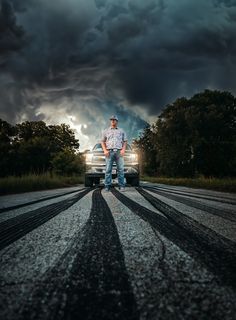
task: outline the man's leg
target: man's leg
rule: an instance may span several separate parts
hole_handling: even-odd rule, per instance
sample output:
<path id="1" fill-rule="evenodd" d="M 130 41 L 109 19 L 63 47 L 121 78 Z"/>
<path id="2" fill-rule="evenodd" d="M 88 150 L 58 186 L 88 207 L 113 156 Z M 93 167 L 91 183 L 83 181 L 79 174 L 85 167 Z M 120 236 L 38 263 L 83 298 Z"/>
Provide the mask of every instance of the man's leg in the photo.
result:
<path id="1" fill-rule="evenodd" d="M 124 157 L 123 157 L 120 155 L 120 151 L 117 151 L 116 157 L 115 161 L 116 161 L 117 168 L 117 172 L 118 180 L 119 187 L 125 187 L 124 178 Z"/>
<path id="2" fill-rule="evenodd" d="M 109 156 L 105 158 L 106 160 L 106 164 L 105 181 L 105 188 L 109 188 L 111 187 L 112 177 L 112 167 L 114 159 L 114 155 L 112 151 L 111 150 Z"/>

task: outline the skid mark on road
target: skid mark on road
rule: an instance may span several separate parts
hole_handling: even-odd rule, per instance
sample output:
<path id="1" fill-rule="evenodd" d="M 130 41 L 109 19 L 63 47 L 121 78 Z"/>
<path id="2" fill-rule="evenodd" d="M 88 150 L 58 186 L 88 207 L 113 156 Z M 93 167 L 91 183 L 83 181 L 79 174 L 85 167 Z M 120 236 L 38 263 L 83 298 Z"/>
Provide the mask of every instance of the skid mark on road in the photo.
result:
<path id="1" fill-rule="evenodd" d="M 152 190 L 148 189 L 143 189 L 149 194 L 168 206 L 169 205 L 174 208 L 178 210 L 184 216 L 191 218 L 200 224 L 207 227 L 207 228 L 212 230 L 218 234 L 232 241 L 236 242 L 236 222 L 231 221 L 222 217 L 218 215 L 210 213 L 192 206 L 191 207 L 191 203 L 184 203 L 184 202 L 171 199 L 166 195 L 164 195 L 157 193 Z M 227 214 L 222 212 L 222 216 Z"/>
<path id="2" fill-rule="evenodd" d="M 71 191 L 59 194 L 46 197 L 42 197 L 42 198 L 26 202 L 27 203 L 22 203 L 12 206 L 11 206 L 0 208 L 0 213 L 2 213 L 17 209 L 34 204 L 49 200 L 59 198 L 57 197 L 62 197 L 66 195 L 72 194 L 77 192 L 82 191 L 87 188 L 82 188 L 80 189 Z"/>
<path id="3" fill-rule="evenodd" d="M 172 241 L 195 258 L 202 261 L 206 266 L 220 278 L 224 279 L 228 284 L 236 287 L 236 275 L 234 271 L 235 269 L 236 256 L 235 251 L 235 244 L 219 235 L 215 237 L 213 231 L 207 230 L 207 228 L 197 224 L 196 222 L 192 223 L 191 219 L 187 219 L 183 215 L 164 203 L 159 201 L 160 206 L 156 206 L 168 219 L 163 218 L 152 211 L 141 206 L 113 188 L 113 194 L 122 202 L 143 219 L 148 222 L 163 235 Z M 139 189 L 140 193 L 147 196 L 145 198 L 150 202 L 151 197 L 143 190 Z M 158 205 L 153 196 L 152 203 L 154 205 Z"/>
<path id="4" fill-rule="evenodd" d="M 137 320 L 176 319 L 176 314 L 181 315 L 181 319 L 232 319 L 236 313 L 235 297 L 236 277 L 233 266 L 235 262 L 235 244 L 195 221 L 159 199 L 157 195 L 142 189 L 127 188 L 124 194 L 113 188 L 111 193 L 104 193 L 100 188 L 82 198 L 84 210 L 73 214 L 73 210 L 80 210 L 77 202 L 57 216 L 1 251 L 1 257 L 5 257 L 2 269 L 7 268 L 12 282 L 4 280 L 0 283 L 4 305 L 0 307 L 0 316 L 7 320 L 36 320 L 108 319 Z M 50 261 L 48 269 L 41 266 L 37 259 L 42 259 L 51 252 L 56 255 Z M 17 260 L 21 257 L 21 261 L 27 262 L 27 254 L 31 258 L 24 274 L 24 265 Z M 60 242 L 60 237 L 66 223 L 73 223 L 64 234 Z M 39 274 L 30 271 L 30 266 L 38 265 Z M 7 262 L 15 265 L 15 269 L 7 267 Z M 85 205 L 87 196 L 90 200 L 89 205 Z M 44 239 L 45 231 L 51 234 Z M 22 224 L 22 214 L 17 222 Z M 37 252 L 38 248 L 43 246 L 43 240 L 46 245 Z M 36 264 L 32 262 L 34 252 Z M 76 221 L 74 216 L 81 217 Z M 25 276 L 28 269 L 29 277 Z M 71 228 L 73 235 L 69 235 Z M 11 223 L 15 220 L 8 219 Z M 13 271 L 15 276 L 10 276 Z M 27 243 L 31 238 L 32 242 Z"/>
<path id="5" fill-rule="evenodd" d="M 151 203 L 142 197 L 140 197 L 140 195 L 138 191 L 133 187 L 127 187 L 125 191 L 125 195 L 130 198 L 134 201 L 146 208 L 153 211 L 162 216 L 165 217 L 162 213 L 155 208 Z M 110 193 L 103 193 L 106 194 L 112 194 Z"/>
<path id="6" fill-rule="evenodd" d="M 10 244 L 24 236 L 31 231 L 53 218 L 60 213 L 70 207 L 78 201 L 89 192 L 91 191 L 91 189 L 87 189 L 83 191 L 68 199 L 49 205 L 43 207 L 10 219 L 1 223 L 0 224 L 0 250 L 4 248 Z"/>
<path id="7" fill-rule="evenodd" d="M 43 207 L 51 204 L 60 202 L 65 200 L 69 198 L 73 195 L 69 194 L 68 195 L 60 196 L 60 199 L 56 198 L 55 200 L 55 198 L 37 203 L 24 207 L 5 212 L 1 214 L 0 215 L 0 224 L 3 222 L 21 215 L 34 210 L 39 209 Z M 78 194 L 80 191 L 75 192 Z"/>
<path id="8" fill-rule="evenodd" d="M 187 190 L 181 190 L 176 188 L 172 188 L 160 186 L 148 186 L 146 185 L 143 187 L 148 188 L 155 189 L 161 191 L 171 193 L 178 195 L 189 196 L 187 197 L 203 200 L 215 201 L 220 203 L 236 205 L 236 200 L 235 196 L 226 196 L 221 193 L 215 194 L 207 194 L 206 190 L 202 191 L 195 192 Z"/>
<path id="9" fill-rule="evenodd" d="M 1 261 L 0 268 L 0 286 L 17 285 L 21 283 L 27 283 L 38 279 L 53 266 L 54 266 L 63 253 L 83 227 L 87 221 L 92 207 L 92 192 L 90 192 L 72 206 L 44 224 L 35 229 L 23 237 L 2 250 L 1 249 L 0 256 Z"/>
<path id="10" fill-rule="evenodd" d="M 42 280 L 42 285 L 38 287 L 32 298 L 34 302 L 33 310 L 36 310 L 40 317 L 36 317 L 36 312 L 32 313 L 32 306 L 25 307 L 22 313 L 22 319 L 34 319 L 33 313 L 37 319 L 74 319 L 80 317 L 84 319 L 138 319 L 138 315 L 136 305 L 125 264 L 124 257 L 117 230 L 112 214 L 107 204 L 101 194 L 101 189 L 96 189 L 93 194 L 93 201 L 90 216 L 77 238 L 55 267 L 48 273 L 46 278 Z M 46 290 L 48 296 L 41 302 Z M 66 272 L 62 278 L 63 270 Z"/>
<path id="11" fill-rule="evenodd" d="M 218 283 L 218 278 L 213 274 L 207 270 L 200 260 L 195 258 L 184 251 L 176 244 L 158 231 L 160 225 L 167 226 L 169 232 L 175 240 L 175 233 L 178 229 L 168 228 L 170 224 L 166 218 L 164 219 L 156 213 L 138 205 L 134 207 L 128 206 L 126 201 L 123 201 L 127 193 L 122 194 L 113 189 L 112 193 L 121 196 L 114 200 L 112 195 L 104 194 L 106 200 L 112 211 L 119 205 L 123 215 L 114 215 L 115 220 L 125 255 L 126 266 L 132 281 L 133 288 L 139 308 L 140 314 L 140 319 L 170 319 L 174 318 L 174 314 L 181 314 L 182 319 L 189 319 L 189 311 L 191 308 L 191 317 L 200 319 L 206 314 L 211 317 L 222 316 L 225 314 L 225 310 L 229 307 L 231 315 L 235 310 L 234 305 L 235 293 L 232 289 L 225 287 L 222 288 Z M 151 224 L 149 219 L 143 219 L 142 214 L 153 215 Z M 211 301 L 211 305 L 206 305 L 207 300 Z M 163 231 L 163 227 L 159 230 Z M 188 304 L 189 308 L 185 308 Z"/>
<path id="12" fill-rule="evenodd" d="M 233 222 L 236 222 L 236 211 L 230 210 L 226 209 L 228 208 L 221 209 L 215 208 L 217 207 L 210 206 L 204 203 L 200 203 L 199 201 L 195 201 L 190 199 L 186 197 L 171 194 L 167 191 L 163 191 L 155 188 L 147 188 L 145 187 L 144 189 L 160 195 L 169 199 L 185 204 L 194 208 L 199 209 L 201 210 L 220 217 Z"/>

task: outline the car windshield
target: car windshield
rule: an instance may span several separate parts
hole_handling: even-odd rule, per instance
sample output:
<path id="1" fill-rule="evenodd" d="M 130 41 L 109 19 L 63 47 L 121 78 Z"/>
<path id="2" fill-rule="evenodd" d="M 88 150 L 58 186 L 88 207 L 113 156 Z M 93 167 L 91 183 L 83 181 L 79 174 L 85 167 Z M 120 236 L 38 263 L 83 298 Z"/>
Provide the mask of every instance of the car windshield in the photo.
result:
<path id="1" fill-rule="evenodd" d="M 102 151 L 102 147 L 101 143 L 99 143 L 94 146 L 93 151 L 95 150 L 98 151 Z M 131 146 L 128 144 L 127 143 L 126 150 L 132 150 Z"/>

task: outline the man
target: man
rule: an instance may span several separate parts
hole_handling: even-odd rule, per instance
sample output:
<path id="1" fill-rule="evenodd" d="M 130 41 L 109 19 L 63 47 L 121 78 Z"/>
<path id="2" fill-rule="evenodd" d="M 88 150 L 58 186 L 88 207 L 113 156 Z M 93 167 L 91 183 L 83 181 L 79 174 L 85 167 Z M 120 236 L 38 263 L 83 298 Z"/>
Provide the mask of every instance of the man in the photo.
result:
<path id="1" fill-rule="evenodd" d="M 127 138 L 126 134 L 123 129 L 117 127 L 118 121 L 118 116 L 114 115 L 110 117 L 110 127 L 104 130 L 102 134 L 101 144 L 104 152 L 106 161 L 105 184 L 105 191 L 109 191 L 111 187 L 112 179 L 112 166 L 115 160 L 117 166 L 117 170 L 118 182 L 120 191 L 125 191 L 124 174 L 124 156 L 126 148 L 127 142 Z"/>

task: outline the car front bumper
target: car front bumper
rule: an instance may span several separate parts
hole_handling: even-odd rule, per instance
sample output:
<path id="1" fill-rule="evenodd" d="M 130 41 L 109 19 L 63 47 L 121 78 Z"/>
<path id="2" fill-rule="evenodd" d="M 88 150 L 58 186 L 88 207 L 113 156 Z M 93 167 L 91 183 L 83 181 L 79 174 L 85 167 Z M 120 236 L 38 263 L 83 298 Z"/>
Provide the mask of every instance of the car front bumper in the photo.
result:
<path id="1" fill-rule="evenodd" d="M 87 166 L 86 169 L 86 173 L 85 173 L 87 177 L 97 177 L 104 178 L 105 176 L 106 165 L 102 165 L 100 166 Z M 139 165 L 137 164 L 138 165 L 128 166 L 124 166 L 124 176 L 127 177 L 134 177 L 139 175 Z M 112 171 L 112 178 L 116 178 L 117 176 L 117 170 L 116 166 L 113 166 Z"/>

